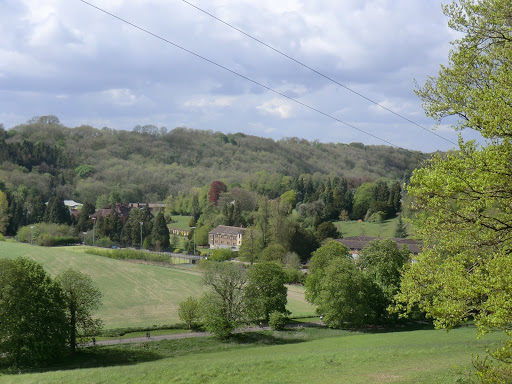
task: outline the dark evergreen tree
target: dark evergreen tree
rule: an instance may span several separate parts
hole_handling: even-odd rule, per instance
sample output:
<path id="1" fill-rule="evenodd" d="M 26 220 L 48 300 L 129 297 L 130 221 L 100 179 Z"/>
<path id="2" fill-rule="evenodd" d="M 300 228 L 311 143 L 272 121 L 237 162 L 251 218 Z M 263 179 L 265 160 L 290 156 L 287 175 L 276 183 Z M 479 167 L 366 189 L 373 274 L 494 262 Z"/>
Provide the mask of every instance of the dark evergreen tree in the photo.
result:
<path id="1" fill-rule="evenodd" d="M 406 238 L 408 235 L 405 223 L 403 222 L 402 217 L 403 216 L 399 215 L 398 220 L 395 227 L 394 233 L 394 237 L 397 238 Z"/>
<path id="2" fill-rule="evenodd" d="M 68 224 L 71 222 L 71 218 L 68 207 L 67 208 L 62 197 L 56 196 L 57 197 L 50 198 L 44 216 L 44 221 L 48 223 L 64 224 Z"/>
<path id="3" fill-rule="evenodd" d="M 167 224 L 165 220 L 164 214 L 161 210 L 157 215 L 153 226 L 152 235 L 152 242 L 156 249 L 161 250 L 167 250 L 170 245 L 170 241 L 169 230 Z"/>

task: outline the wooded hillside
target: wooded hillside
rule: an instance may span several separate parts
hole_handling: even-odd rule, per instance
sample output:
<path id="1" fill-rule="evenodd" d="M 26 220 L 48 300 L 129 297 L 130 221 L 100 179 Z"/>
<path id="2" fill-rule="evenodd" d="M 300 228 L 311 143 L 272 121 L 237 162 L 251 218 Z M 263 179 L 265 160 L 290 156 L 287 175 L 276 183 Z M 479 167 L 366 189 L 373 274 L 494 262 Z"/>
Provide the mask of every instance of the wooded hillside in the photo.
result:
<path id="1" fill-rule="evenodd" d="M 430 156 L 420 152 L 381 146 L 366 146 L 360 143 L 342 144 L 312 142 L 296 138 L 289 138 L 276 141 L 240 133 L 232 134 L 183 128 L 176 128 L 170 131 L 154 126 L 135 127 L 133 131 L 114 130 L 109 128 L 98 129 L 85 125 L 74 128 L 63 126 L 55 116 L 43 116 L 6 130 L 0 124 L 0 184 L 13 191 L 21 185 L 27 186 L 30 194 L 42 195 L 46 201 L 55 194 L 81 201 L 96 201 L 100 195 L 119 194 L 122 201 L 163 201 L 167 196 L 187 191 L 194 186 L 200 187 L 220 178 L 233 185 L 257 183 L 262 177 L 270 184 L 273 177 L 280 183 L 282 175 L 296 177 L 302 174 L 314 174 L 344 177 L 353 185 L 383 177 L 401 180 L 412 172 L 422 161 Z"/>

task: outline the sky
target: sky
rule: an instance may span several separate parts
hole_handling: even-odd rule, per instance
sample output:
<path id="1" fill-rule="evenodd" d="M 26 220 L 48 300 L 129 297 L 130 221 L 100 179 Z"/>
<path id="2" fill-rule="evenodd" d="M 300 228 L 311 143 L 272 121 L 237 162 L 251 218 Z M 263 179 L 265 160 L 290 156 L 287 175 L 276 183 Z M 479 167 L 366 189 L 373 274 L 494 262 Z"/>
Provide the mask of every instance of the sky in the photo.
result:
<path id="1" fill-rule="evenodd" d="M 6 129 L 24 123 L 34 116 L 57 115 L 63 125 L 74 127 L 82 125 L 130 130 L 137 125 L 150 124 L 170 129 L 182 127 L 231 133 L 237 132 L 276 139 L 294 137 L 337 143 L 361 142 L 368 145 L 390 145 L 427 152 L 454 148 L 458 135 L 446 121 L 436 127 L 435 121 L 426 117 L 414 89 L 439 72 L 441 64 L 447 64 L 450 42 L 459 37 L 448 28 L 439 0 L 257 0 L 186 0 L 196 6 L 383 106 L 427 129 L 422 129 L 290 60 L 209 16 L 182 0 L 87 0 L 92 4 L 166 40 L 159 39 L 94 8 L 80 0 L 0 0 L 0 121 Z M 200 58 L 196 54 L 230 70 L 229 71 Z"/>

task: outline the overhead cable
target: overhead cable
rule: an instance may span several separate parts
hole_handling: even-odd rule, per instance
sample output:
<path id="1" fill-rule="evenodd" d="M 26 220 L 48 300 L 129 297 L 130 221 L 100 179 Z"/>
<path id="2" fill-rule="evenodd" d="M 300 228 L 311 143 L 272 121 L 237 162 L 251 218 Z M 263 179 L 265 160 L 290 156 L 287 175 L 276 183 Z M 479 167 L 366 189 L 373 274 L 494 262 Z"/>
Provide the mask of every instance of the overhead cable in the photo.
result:
<path id="1" fill-rule="evenodd" d="M 222 65 L 212 60 L 198 54 L 173 42 L 154 33 L 120 17 L 101 8 L 84 0 L 79 0 L 82 2 L 112 17 L 137 29 L 178 48 L 203 60 L 257 85 L 283 97 L 331 119 L 385 143 L 391 146 L 399 148 L 400 147 L 371 133 L 365 131 L 353 125 L 339 119 L 327 113 L 313 107 L 263 84 Z"/>
<path id="2" fill-rule="evenodd" d="M 388 108 L 364 95 L 356 91 L 332 78 L 313 68 L 277 49 L 257 38 L 244 31 L 221 19 L 201 8 L 193 4 L 186 0 L 181 0 L 185 3 L 220 22 L 268 48 L 300 65 L 305 68 L 349 91 L 366 100 L 383 109 L 408 122 L 452 144 L 456 145 L 458 144 L 413 121 L 406 117 Z"/>

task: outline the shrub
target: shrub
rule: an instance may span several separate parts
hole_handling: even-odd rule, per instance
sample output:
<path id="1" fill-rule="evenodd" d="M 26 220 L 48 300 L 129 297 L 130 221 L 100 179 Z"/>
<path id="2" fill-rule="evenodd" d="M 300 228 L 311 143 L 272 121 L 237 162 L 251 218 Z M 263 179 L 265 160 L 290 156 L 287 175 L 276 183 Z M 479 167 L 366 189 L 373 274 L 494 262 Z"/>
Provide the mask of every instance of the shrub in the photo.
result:
<path id="1" fill-rule="evenodd" d="M 273 311 L 270 315 L 269 320 L 269 326 L 274 330 L 283 330 L 285 327 L 287 320 L 286 316 L 282 313 L 277 311 Z"/>
<path id="2" fill-rule="evenodd" d="M 211 251 L 211 253 L 209 257 L 210 260 L 217 261 L 225 261 L 233 259 L 236 255 L 235 254 L 231 249 L 227 248 L 218 248 L 220 249 L 215 249 Z"/>
<path id="3" fill-rule="evenodd" d="M 292 268 L 287 268 L 283 270 L 286 276 L 286 283 L 289 284 L 304 284 L 305 278 L 305 274 L 300 270 Z"/>
<path id="4" fill-rule="evenodd" d="M 33 241 L 34 244 L 49 246 L 53 246 L 74 244 L 80 242 L 79 238 L 75 236 L 73 227 L 61 224 L 44 223 L 33 224 L 33 228 L 30 226 L 24 226 L 19 229 L 15 237 L 16 241 L 29 243 Z"/>
<path id="5" fill-rule="evenodd" d="M 4 236 L 2 236 L 4 235 L 0 233 L 0 241 L 6 242 L 4 241 L 6 241 Z"/>
<path id="6" fill-rule="evenodd" d="M 106 249 L 86 249 L 86 253 L 110 258 L 114 259 L 127 260 L 141 260 L 159 262 L 168 263 L 172 263 L 170 257 L 164 254 L 160 254 L 156 253 L 140 251 L 131 249 L 116 249 L 112 250 Z"/>
<path id="7" fill-rule="evenodd" d="M 114 242 L 108 237 L 103 237 L 95 241 L 94 245 L 98 247 L 109 248 L 111 248 L 114 244 Z"/>

